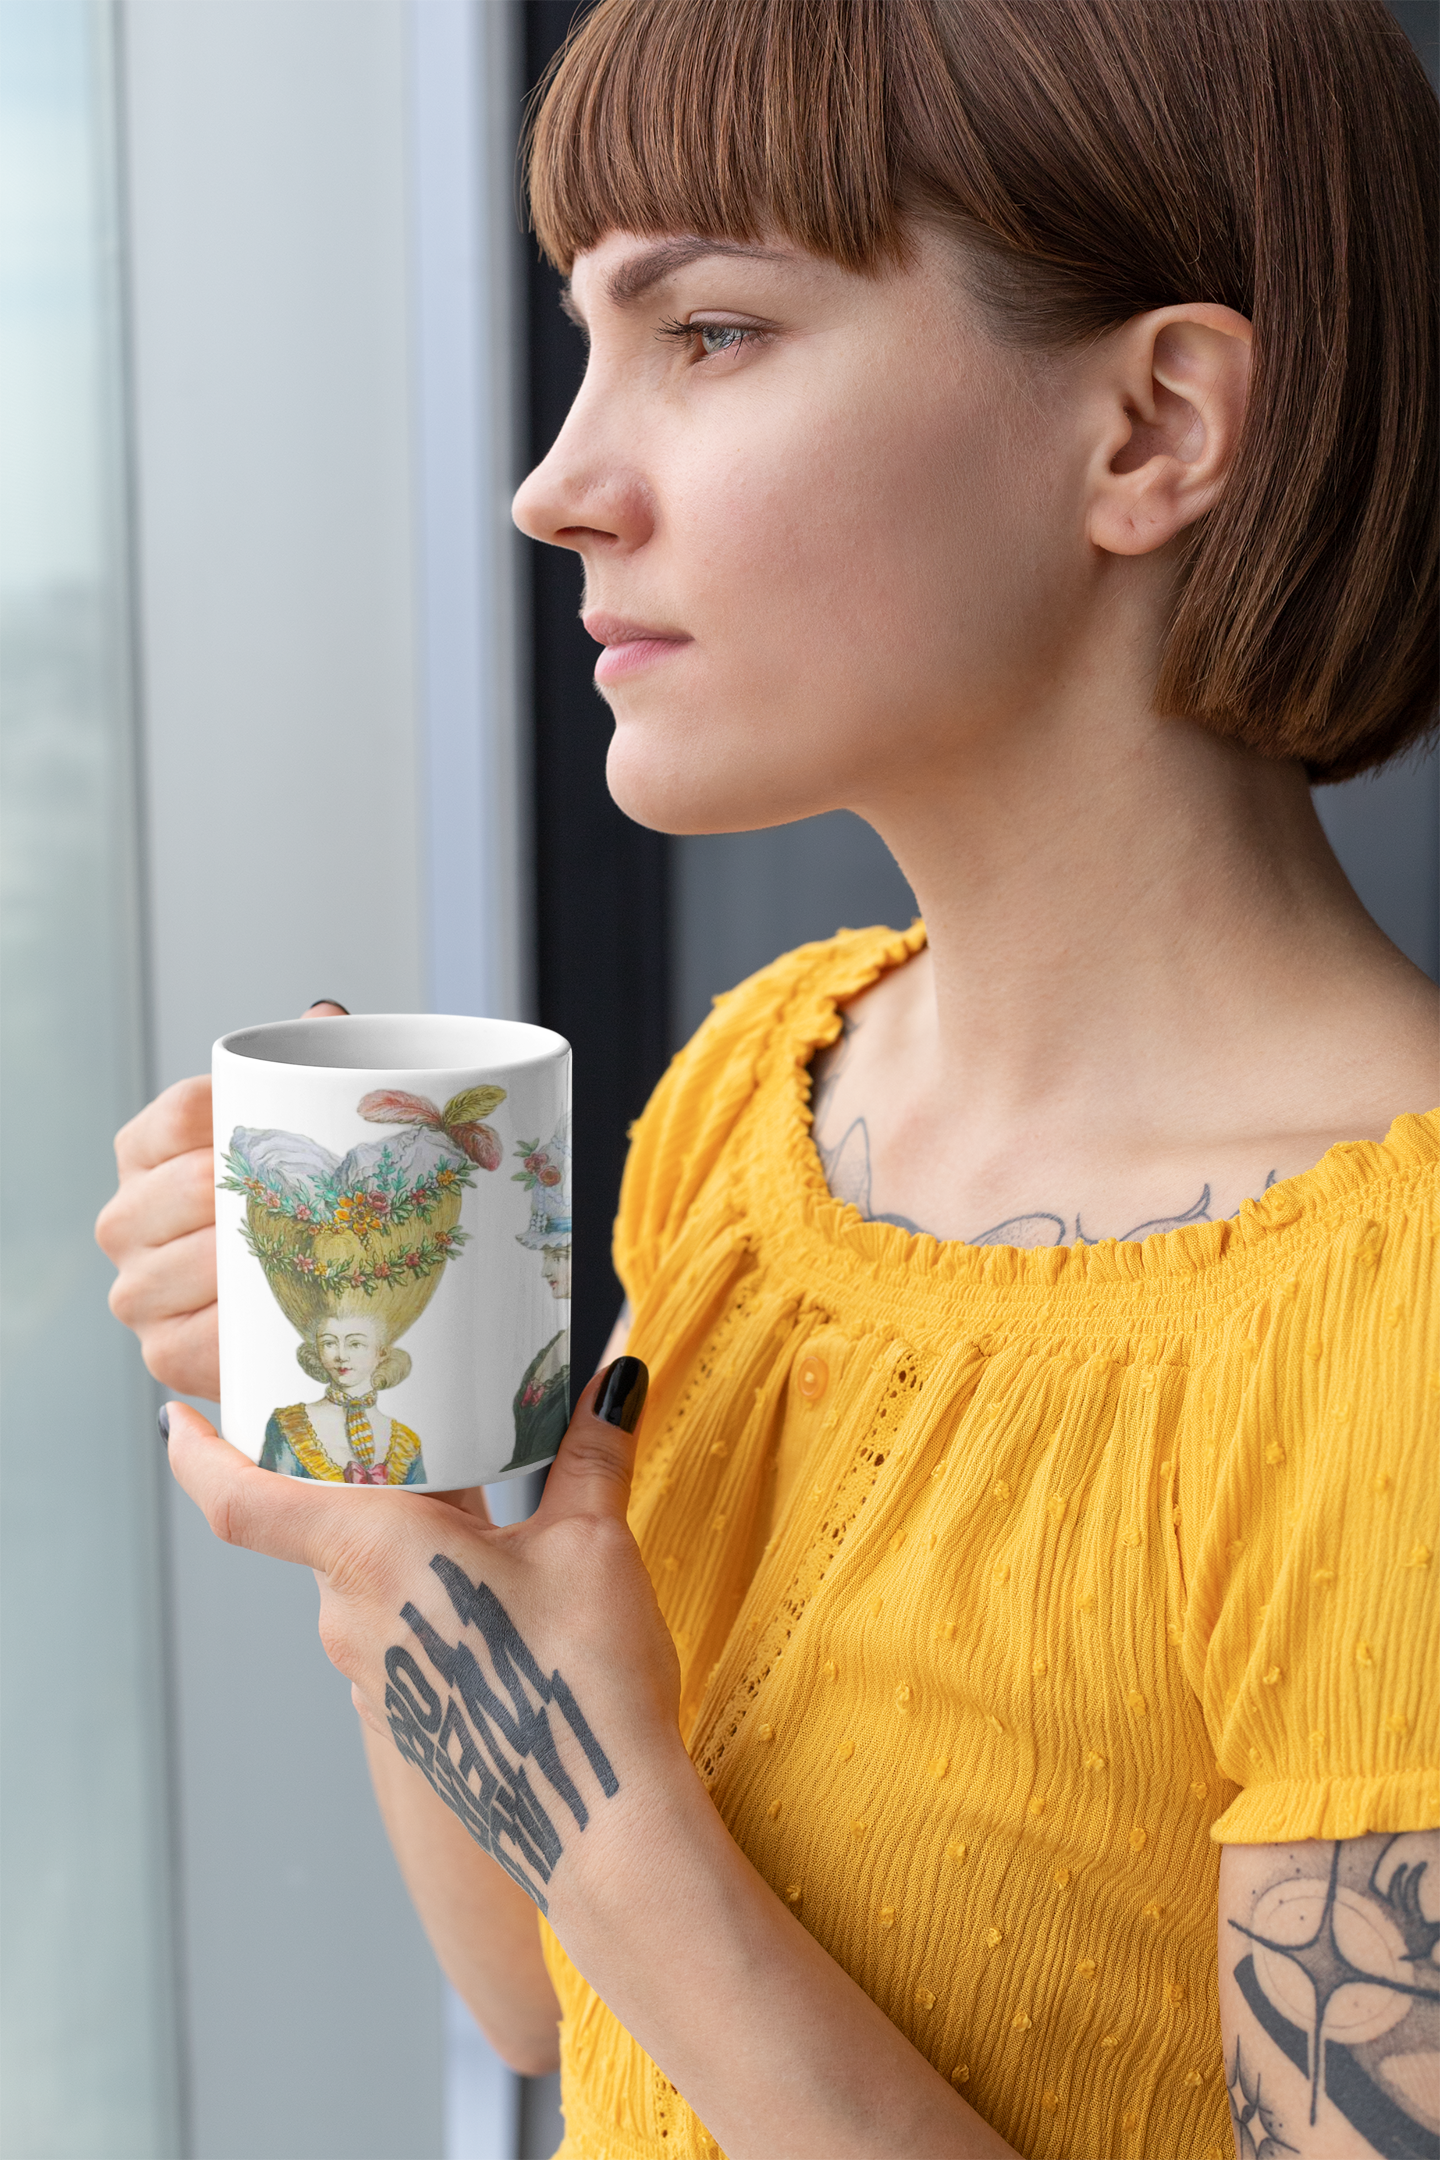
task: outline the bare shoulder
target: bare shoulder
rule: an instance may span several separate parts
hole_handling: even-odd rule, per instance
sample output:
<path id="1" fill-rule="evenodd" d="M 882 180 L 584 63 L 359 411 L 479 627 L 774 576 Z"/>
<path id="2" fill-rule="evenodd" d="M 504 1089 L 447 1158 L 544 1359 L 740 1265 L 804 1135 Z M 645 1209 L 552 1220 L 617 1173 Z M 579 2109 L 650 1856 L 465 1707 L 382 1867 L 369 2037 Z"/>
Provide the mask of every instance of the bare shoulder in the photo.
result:
<path id="1" fill-rule="evenodd" d="M 1278 2160 L 1291 2152 L 1315 2160 L 1418 2160 L 1440 2149 L 1440 1831 L 1317 1842 L 1226 1847 L 1220 1873 L 1219 1966 L 1222 2025 L 1232 2121 L 1239 2160 Z"/>
<path id="2" fill-rule="evenodd" d="M 1334 1036 L 1358 1070 L 1371 1072 L 1379 1085 L 1431 1092 L 1440 1084 L 1440 987 L 1365 917 L 1365 931 L 1335 970 L 1328 993 L 1316 986 L 1317 1022 Z"/>
<path id="3" fill-rule="evenodd" d="M 1328 991 L 1320 985 L 1288 1031 L 1281 1054 L 1264 1059 L 1260 1110 L 1267 1096 L 1274 1106 L 1272 1132 L 1290 1136 L 1291 1151 L 1315 1161 L 1329 1146 L 1348 1140 L 1383 1140 L 1397 1116 L 1428 1112 L 1440 1105 L 1440 989 L 1377 932 L 1354 963 L 1339 970 Z"/>

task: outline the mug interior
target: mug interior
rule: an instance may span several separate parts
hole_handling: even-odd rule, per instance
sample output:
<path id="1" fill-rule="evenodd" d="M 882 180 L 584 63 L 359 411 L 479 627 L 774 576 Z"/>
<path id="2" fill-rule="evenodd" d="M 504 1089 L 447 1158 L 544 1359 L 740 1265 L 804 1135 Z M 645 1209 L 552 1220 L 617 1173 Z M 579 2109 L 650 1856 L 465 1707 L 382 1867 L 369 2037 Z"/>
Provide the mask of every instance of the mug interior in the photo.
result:
<path id="1" fill-rule="evenodd" d="M 222 1037 L 217 1047 L 234 1056 L 280 1065 L 345 1070 L 379 1070 L 393 1073 L 495 1066 L 510 1068 L 547 1062 L 569 1049 L 564 1038 L 550 1030 L 523 1022 L 455 1015 L 373 1014 L 293 1019 L 249 1027 Z"/>

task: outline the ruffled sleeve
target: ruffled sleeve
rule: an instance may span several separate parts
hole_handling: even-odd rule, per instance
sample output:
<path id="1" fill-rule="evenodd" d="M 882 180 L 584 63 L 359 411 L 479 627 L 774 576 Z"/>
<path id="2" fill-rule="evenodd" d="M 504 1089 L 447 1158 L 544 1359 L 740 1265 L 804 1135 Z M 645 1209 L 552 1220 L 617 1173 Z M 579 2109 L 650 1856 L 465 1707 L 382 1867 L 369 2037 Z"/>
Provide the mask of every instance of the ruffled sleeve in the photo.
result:
<path id="1" fill-rule="evenodd" d="M 1242 1788 L 1211 1831 L 1220 1843 L 1264 1843 L 1422 1830 L 1440 1825 L 1440 1339 L 1435 1270 L 1439 1224 L 1433 1163 L 1390 1208 L 1347 1209 L 1332 1234 L 1233 1341 L 1215 1377 L 1216 1426 L 1224 1432 L 1226 1391 L 1240 1409 L 1204 1512 L 1186 1628 L 1186 1659 L 1224 1775 Z"/>
<path id="2" fill-rule="evenodd" d="M 613 1244 L 615 1268 L 633 1307 L 648 1292 L 666 1248 L 674 1241 L 755 1092 L 761 1058 L 787 1006 L 811 975 L 833 973 L 836 947 L 857 937 L 846 932 L 841 939 L 803 947 L 786 955 L 715 1000 L 713 1010 L 686 1046 L 676 1055 L 632 1131 Z M 877 932 L 857 934 L 874 942 Z"/>

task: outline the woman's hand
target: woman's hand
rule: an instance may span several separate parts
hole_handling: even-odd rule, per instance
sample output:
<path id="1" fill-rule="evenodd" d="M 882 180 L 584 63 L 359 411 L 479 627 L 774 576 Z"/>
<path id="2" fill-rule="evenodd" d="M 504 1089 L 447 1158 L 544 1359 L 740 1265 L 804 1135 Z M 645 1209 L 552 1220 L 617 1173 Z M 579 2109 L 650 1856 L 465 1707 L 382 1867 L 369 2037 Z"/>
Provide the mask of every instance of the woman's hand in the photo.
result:
<path id="1" fill-rule="evenodd" d="M 114 1141 L 120 1186 L 97 1220 L 95 1238 L 119 1271 L 108 1298 L 113 1314 L 137 1334 L 147 1368 L 167 1386 L 214 1401 L 219 1395 L 214 1183 L 210 1078 L 198 1076 L 175 1083 L 124 1126 Z"/>
<path id="2" fill-rule="evenodd" d="M 216 1296 L 214 1172 L 210 1078 L 198 1075 L 173 1084 L 123 1127 L 114 1140 L 120 1187 L 96 1220 L 96 1240 L 119 1271 L 109 1298 L 112 1313 L 138 1335 L 146 1366 L 165 1386 L 212 1401 L 220 1397 Z M 312 1006 L 305 1017 L 344 1014 L 345 1007 L 327 999 Z"/>
<path id="3" fill-rule="evenodd" d="M 679 1664 L 625 1516 L 644 1366 L 625 1356 L 590 1383 L 561 1446 L 536 1515 L 517 1526 L 496 1529 L 460 1507 L 368 1488 L 335 1488 L 260 1471 L 183 1405 L 169 1406 L 171 1467 L 223 1539 L 312 1566 L 321 1580 L 321 1640 L 351 1684 L 362 1719 L 420 1771 L 475 1840 L 541 1908 L 577 1967 L 736 2160 L 775 2160 L 779 2124 L 788 2160 L 869 2160 L 902 2151 L 912 2160 L 1002 2160 L 1010 2151 L 798 1922 L 736 1846 L 696 1775 L 678 1734 Z M 520 1952 L 522 1933 L 488 1894 L 466 1906 L 466 1871 L 419 1810 L 398 1847 L 447 1963 L 514 2062 L 548 2062 L 555 2003 L 535 1971 L 519 2010 L 508 2002 L 503 1966 Z M 511 1948 L 488 1959 L 483 1938 L 500 1911 Z M 402 1791 L 390 1789 L 387 1820 L 407 1813 Z"/>
<path id="4" fill-rule="evenodd" d="M 356 1707 L 372 1731 L 392 1738 L 474 1836 L 545 1911 L 568 1887 L 616 1798 L 652 1792 L 675 1773 L 694 1781 L 678 1735 L 679 1665 L 626 1517 L 636 1421 L 643 1401 L 645 1368 L 627 1357 L 591 1382 L 571 1423 L 535 1516 L 499 1530 L 463 1507 L 369 1490 L 341 1491 L 259 1470 L 182 1404 L 169 1406 L 171 1467 L 222 1539 L 313 1567 L 321 1586 L 320 1633 L 328 1656 L 351 1681 Z"/>

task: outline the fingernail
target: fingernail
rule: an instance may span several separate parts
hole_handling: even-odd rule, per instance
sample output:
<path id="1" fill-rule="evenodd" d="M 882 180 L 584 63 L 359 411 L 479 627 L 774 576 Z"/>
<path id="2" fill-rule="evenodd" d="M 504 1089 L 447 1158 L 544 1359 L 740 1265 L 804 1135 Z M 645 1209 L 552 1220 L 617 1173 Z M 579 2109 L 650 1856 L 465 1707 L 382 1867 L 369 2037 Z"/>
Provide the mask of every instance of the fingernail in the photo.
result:
<path id="1" fill-rule="evenodd" d="M 168 1448 L 170 1434 L 170 1422 L 168 1406 L 162 1406 L 158 1412 L 157 1422 L 162 1441 Z"/>
<path id="2" fill-rule="evenodd" d="M 594 1413 L 597 1418 L 618 1427 L 628 1435 L 634 1432 L 642 1412 L 648 1389 L 649 1371 L 642 1360 L 623 1354 L 606 1369 L 594 1402 Z"/>
<path id="3" fill-rule="evenodd" d="M 328 1004 L 336 1006 L 342 1015 L 349 1016 L 349 1009 L 336 999 L 327 997 L 311 1001 L 310 1011 L 316 1006 L 323 1004 Z"/>

